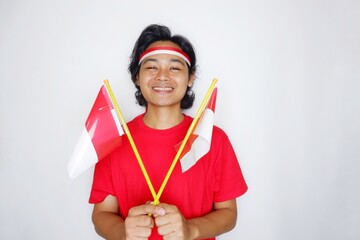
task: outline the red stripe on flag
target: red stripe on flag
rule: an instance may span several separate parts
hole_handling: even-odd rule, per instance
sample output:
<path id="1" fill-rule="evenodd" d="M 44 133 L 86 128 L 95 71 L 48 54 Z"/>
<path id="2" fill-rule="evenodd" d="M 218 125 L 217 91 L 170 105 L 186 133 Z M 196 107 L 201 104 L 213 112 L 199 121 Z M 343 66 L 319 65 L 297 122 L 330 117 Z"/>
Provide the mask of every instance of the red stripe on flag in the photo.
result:
<path id="1" fill-rule="evenodd" d="M 113 116 L 111 112 L 114 108 L 106 90 L 105 86 L 102 86 L 99 92 L 94 104 L 86 121 L 85 125 L 93 144 L 97 154 L 99 160 L 103 158 L 121 144 L 121 138 Z"/>
<path id="2" fill-rule="evenodd" d="M 217 95 L 217 88 L 214 88 L 211 96 L 207 105 L 207 108 L 211 109 L 215 114 L 216 101 Z"/>
<path id="3" fill-rule="evenodd" d="M 187 143 L 185 145 L 181 154 L 180 155 L 179 159 L 183 158 L 183 156 L 189 152 L 190 152 L 192 146 L 196 139 L 197 139 L 198 135 L 194 134 L 191 134 L 188 139 Z M 181 143 L 180 143 L 176 146 L 175 147 L 177 151 L 180 147 Z"/>

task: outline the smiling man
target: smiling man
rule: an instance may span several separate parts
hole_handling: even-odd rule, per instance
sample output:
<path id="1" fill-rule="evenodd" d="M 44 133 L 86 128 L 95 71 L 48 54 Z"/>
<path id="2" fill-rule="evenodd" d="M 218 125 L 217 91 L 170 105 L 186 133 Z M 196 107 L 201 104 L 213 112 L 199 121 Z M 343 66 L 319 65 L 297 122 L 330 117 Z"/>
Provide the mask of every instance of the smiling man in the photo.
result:
<path id="1" fill-rule="evenodd" d="M 179 163 L 175 168 L 157 206 L 148 203 L 153 199 L 127 138 L 125 137 L 121 146 L 96 164 L 90 202 L 94 203 L 93 220 L 97 233 L 107 239 L 213 239 L 217 236 L 232 229 L 236 225 L 237 213 L 236 198 L 245 193 L 247 188 L 233 148 L 226 134 L 218 127 L 214 125 L 210 151 L 189 169 L 183 172 Z M 192 45 L 185 37 L 178 35 L 173 36 L 167 27 L 159 25 L 151 25 L 144 29 L 134 46 L 129 67 L 129 72 L 137 90 L 135 95 L 139 104 L 145 107 L 145 112 L 129 122 L 128 126 L 155 189 L 159 189 L 176 154 L 176 147 L 183 139 L 193 119 L 181 111 L 192 107 L 195 97 L 192 87 L 195 80 L 196 68 L 196 56 Z"/>

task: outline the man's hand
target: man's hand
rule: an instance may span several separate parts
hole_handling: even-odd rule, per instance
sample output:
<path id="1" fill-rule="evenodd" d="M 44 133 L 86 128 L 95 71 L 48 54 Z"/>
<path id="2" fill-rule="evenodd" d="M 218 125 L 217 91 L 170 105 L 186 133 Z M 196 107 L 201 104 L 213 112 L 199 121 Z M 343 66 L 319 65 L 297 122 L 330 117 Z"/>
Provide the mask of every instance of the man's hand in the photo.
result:
<path id="1" fill-rule="evenodd" d="M 162 235 L 164 240 L 169 240 L 174 239 L 179 240 L 184 239 L 188 240 L 193 239 L 194 233 L 194 227 L 187 221 L 179 210 L 176 206 L 162 203 L 157 206 L 165 210 L 165 214 L 154 214 L 155 219 L 155 223 L 158 229 L 157 229 L 159 234 Z"/>
<path id="2" fill-rule="evenodd" d="M 212 238 L 230 230 L 235 227 L 237 214 L 236 199 L 215 203 L 213 211 L 203 216 L 190 219 L 185 218 L 176 206 L 168 204 L 162 203 L 157 206 L 150 204 L 145 204 L 131 208 L 128 213 L 128 217 L 124 220 L 119 214 L 118 202 L 114 196 L 108 195 L 102 203 L 95 204 L 93 212 L 93 220 L 96 232 L 105 239 L 124 239 L 128 240 L 139 239 L 145 240 L 150 236 L 155 223 L 158 228 L 158 232 L 165 240 L 176 239 L 187 239 L 185 240 L 195 239 Z"/>
<path id="3" fill-rule="evenodd" d="M 143 204 L 145 205 L 136 206 L 130 209 L 127 217 L 125 220 L 125 229 L 126 239 L 129 240 L 142 239 L 146 239 L 151 236 L 152 229 L 154 226 L 154 222 L 153 218 L 150 214 L 154 216 L 160 216 L 165 215 L 165 209 L 161 207 L 150 204 Z"/>

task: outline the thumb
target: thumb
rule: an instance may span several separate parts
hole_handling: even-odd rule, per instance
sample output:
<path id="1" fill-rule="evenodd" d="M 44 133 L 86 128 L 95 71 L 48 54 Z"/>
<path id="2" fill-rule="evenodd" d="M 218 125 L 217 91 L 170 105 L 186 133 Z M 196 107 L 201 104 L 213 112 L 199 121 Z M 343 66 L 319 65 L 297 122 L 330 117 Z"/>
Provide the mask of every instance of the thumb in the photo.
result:
<path id="1" fill-rule="evenodd" d="M 154 218 L 155 217 L 160 216 L 164 216 L 166 214 L 166 210 L 163 208 L 158 206 L 157 205 L 153 211 Z"/>

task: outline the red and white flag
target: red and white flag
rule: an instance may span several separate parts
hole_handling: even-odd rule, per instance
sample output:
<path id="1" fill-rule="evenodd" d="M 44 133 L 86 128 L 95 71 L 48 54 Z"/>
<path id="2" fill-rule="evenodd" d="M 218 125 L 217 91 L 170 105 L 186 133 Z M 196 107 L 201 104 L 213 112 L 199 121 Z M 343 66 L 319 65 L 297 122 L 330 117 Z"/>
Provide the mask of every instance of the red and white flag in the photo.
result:
<path id="1" fill-rule="evenodd" d="M 85 124 L 84 128 L 75 148 L 75 149 L 68 165 L 69 178 L 73 179 L 92 166 L 119 146 L 120 146 L 122 137 L 121 137 L 124 133 L 111 100 L 105 86 L 102 86 L 99 92 Z"/>
<path id="2" fill-rule="evenodd" d="M 204 109 L 198 122 L 193 132 L 190 136 L 186 144 L 180 157 L 180 161 L 182 172 L 184 172 L 191 168 L 194 164 L 210 150 L 211 141 L 214 122 L 214 115 L 216 102 L 217 92 L 217 88 L 214 88 L 211 96 L 208 101 L 206 108 Z"/>

